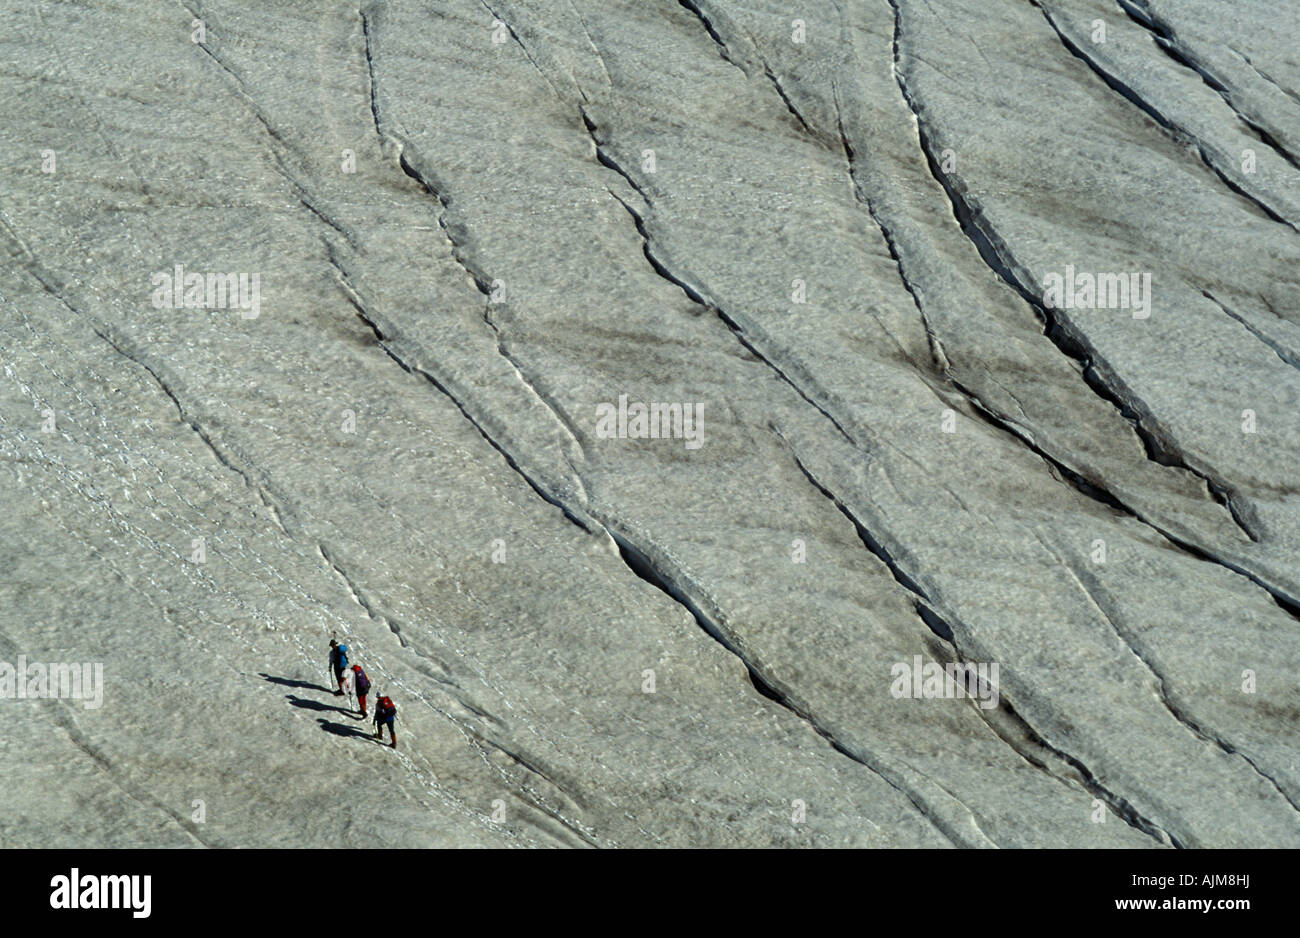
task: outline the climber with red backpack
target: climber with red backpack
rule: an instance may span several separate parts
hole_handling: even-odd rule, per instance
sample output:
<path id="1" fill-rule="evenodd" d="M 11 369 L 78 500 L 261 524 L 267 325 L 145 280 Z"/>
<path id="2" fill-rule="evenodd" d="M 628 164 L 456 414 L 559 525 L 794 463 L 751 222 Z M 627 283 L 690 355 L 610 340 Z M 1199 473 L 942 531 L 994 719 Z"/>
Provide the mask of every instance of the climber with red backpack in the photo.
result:
<path id="1" fill-rule="evenodd" d="M 394 724 L 396 713 L 396 708 L 389 696 L 379 696 L 376 702 L 374 721 L 377 728 L 375 738 L 381 740 L 383 736 L 383 727 L 387 725 L 391 739 L 392 748 L 396 748 L 396 740 Z"/>
<path id="2" fill-rule="evenodd" d="M 359 710 L 363 720 L 367 715 L 367 695 L 372 683 L 361 666 L 357 664 L 352 666 L 356 696 L 359 703 Z"/>

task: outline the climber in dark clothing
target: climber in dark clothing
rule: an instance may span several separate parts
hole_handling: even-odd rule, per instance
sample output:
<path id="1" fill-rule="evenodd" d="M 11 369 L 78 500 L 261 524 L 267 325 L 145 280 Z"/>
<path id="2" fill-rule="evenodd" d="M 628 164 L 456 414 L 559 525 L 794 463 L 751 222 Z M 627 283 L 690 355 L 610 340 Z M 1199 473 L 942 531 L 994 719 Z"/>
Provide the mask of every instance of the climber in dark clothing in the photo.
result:
<path id="1" fill-rule="evenodd" d="M 388 696 L 380 696 L 376 702 L 374 721 L 376 726 L 376 739 L 382 740 L 384 726 L 387 725 L 392 743 L 392 747 L 397 748 L 394 724 L 396 713 L 396 707 Z"/>
<path id="2" fill-rule="evenodd" d="M 330 639 L 330 645 L 329 664 L 332 670 L 337 688 L 334 695 L 343 695 L 344 670 L 348 667 L 347 646 L 338 644 L 335 639 Z"/>

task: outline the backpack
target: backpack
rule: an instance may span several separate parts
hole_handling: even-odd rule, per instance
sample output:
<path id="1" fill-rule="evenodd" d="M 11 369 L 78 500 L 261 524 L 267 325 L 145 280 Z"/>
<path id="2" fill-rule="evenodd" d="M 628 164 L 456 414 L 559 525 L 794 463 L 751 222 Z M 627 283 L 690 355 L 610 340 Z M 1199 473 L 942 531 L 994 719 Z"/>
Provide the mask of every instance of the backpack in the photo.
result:
<path id="1" fill-rule="evenodd" d="M 377 712 L 381 720 L 385 720 L 396 715 L 396 707 L 388 696 L 379 698 Z"/>
<path id="2" fill-rule="evenodd" d="M 353 667 L 356 677 L 355 685 L 358 694 L 365 694 L 370 690 L 371 683 L 363 669 L 358 665 Z"/>
<path id="3" fill-rule="evenodd" d="M 347 650 L 347 645 L 339 645 L 337 648 L 337 666 L 341 669 L 348 667 Z"/>

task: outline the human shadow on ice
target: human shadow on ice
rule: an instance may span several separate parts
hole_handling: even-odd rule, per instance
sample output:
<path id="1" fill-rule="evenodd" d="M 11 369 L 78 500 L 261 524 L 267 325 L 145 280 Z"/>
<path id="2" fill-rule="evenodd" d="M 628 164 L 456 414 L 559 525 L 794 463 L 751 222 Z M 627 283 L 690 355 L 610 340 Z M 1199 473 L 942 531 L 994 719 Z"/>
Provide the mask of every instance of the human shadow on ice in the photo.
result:
<path id="1" fill-rule="evenodd" d="M 285 697 L 295 707 L 323 712 L 328 711 L 332 711 L 355 717 L 359 717 L 359 715 L 345 708 L 331 705 L 312 700 L 297 697 L 291 694 Z"/>
<path id="2" fill-rule="evenodd" d="M 272 676 L 264 673 L 260 673 L 261 677 L 269 682 L 288 687 L 313 690 L 319 691 L 327 693 L 331 693 L 330 689 L 311 682 L 287 678 Z"/>
<path id="3" fill-rule="evenodd" d="M 332 722 L 322 718 L 317 721 L 323 730 L 338 736 L 359 738 L 384 745 L 384 743 L 373 735 L 358 728 L 354 725 L 348 725 Z"/>

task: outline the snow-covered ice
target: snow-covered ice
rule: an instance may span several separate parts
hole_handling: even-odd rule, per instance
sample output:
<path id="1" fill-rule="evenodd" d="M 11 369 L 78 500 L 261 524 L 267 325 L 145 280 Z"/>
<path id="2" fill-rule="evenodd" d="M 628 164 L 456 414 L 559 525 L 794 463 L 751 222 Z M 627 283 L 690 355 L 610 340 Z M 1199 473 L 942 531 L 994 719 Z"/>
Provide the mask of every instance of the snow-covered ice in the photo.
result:
<path id="1" fill-rule="evenodd" d="M 79 4 L 0 2 L 0 660 L 102 665 L 102 703 L 16 697 L 0 698 L 0 846 L 812 846 L 1113 847 L 1300 846 L 1300 499 L 1300 70 L 1296 5 L 1177 0 L 806 0 L 461 0 L 443 2 Z M 399 707 L 395 751 L 332 690 L 331 635 Z M 924 664 L 985 666 L 969 695 L 912 681 Z"/>

